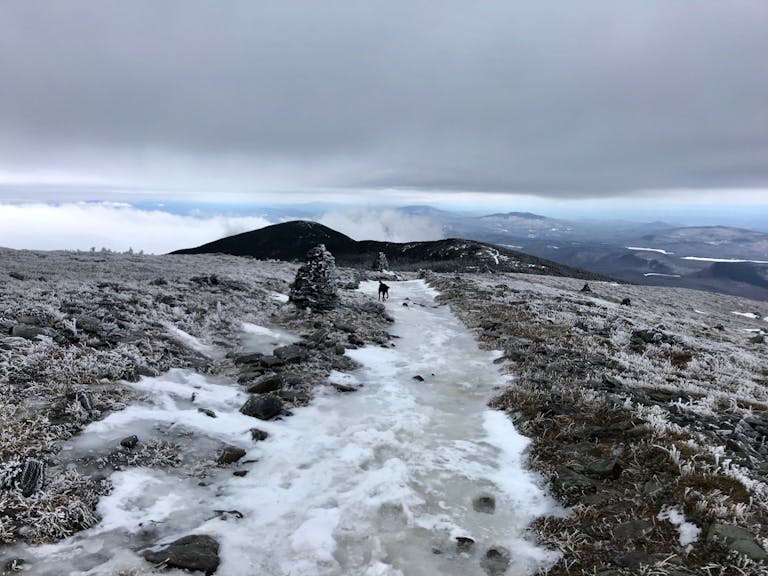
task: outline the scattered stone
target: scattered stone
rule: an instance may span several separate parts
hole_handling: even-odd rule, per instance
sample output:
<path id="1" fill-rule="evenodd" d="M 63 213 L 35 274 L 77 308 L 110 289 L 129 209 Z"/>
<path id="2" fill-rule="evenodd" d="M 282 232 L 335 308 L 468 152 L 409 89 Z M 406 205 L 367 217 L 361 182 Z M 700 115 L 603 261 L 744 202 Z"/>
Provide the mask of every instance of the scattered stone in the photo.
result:
<path id="1" fill-rule="evenodd" d="M 4 570 L 3 574 L 8 573 L 16 572 L 25 571 L 26 565 L 26 560 L 19 558 L 8 560 L 3 566 Z"/>
<path id="2" fill-rule="evenodd" d="M 10 336 L 21 338 L 28 340 L 34 340 L 38 338 L 38 336 L 45 334 L 45 329 L 35 326 L 18 324 L 11 327 L 9 331 Z"/>
<path id="3" fill-rule="evenodd" d="M 572 504 L 581 494 L 595 493 L 597 489 L 595 482 L 584 475 L 565 466 L 561 466 L 556 469 L 552 484 L 555 491 L 566 497 L 567 503 Z"/>
<path id="4" fill-rule="evenodd" d="M 342 355 L 344 354 L 346 349 L 344 345 L 342 344 L 336 344 L 334 347 L 334 353 L 337 355 Z"/>
<path id="5" fill-rule="evenodd" d="M 365 345 L 365 341 L 357 335 L 355 334 L 350 334 L 348 337 L 348 341 L 351 345 L 356 346 L 361 346 Z"/>
<path id="6" fill-rule="evenodd" d="M 331 253 L 326 249 L 324 244 L 320 244 L 307 252 L 306 263 L 299 268 L 294 281 L 291 285 L 289 301 L 301 308 L 307 307 L 320 311 L 330 310 L 337 306 L 339 299 L 336 283 L 336 277 L 335 260 Z"/>
<path id="7" fill-rule="evenodd" d="M 260 364 L 266 368 L 271 369 L 283 366 L 285 362 L 281 359 L 273 355 L 263 356 L 260 360 Z"/>
<path id="8" fill-rule="evenodd" d="M 494 497 L 490 495 L 485 494 L 477 497 L 473 499 L 472 504 L 475 511 L 488 514 L 492 514 L 495 512 L 496 502 Z"/>
<path id="9" fill-rule="evenodd" d="M 501 576 L 505 573 L 511 561 L 511 555 L 509 550 L 501 546 L 495 546 L 488 549 L 480 563 L 485 572 L 490 576 Z"/>
<path id="10" fill-rule="evenodd" d="M 74 393 L 74 398 L 81 406 L 85 410 L 89 413 L 93 412 L 94 408 L 93 394 L 91 390 L 85 389 L 79 389 Z"/>
<path id="11" fill-rule="evenodd" d="M 306 350 L 300 346 L 294 344 L 280 347 L 274 349 L 273 355 L 287 363 L 294 363 L 299 362 L 306 357 Z"/>
<path id="12" fill-rule="evenodd" d="M 248 474 L 248 470 L 237 470 L 233 472 L 233 475 L 237 477 L 243 477 L 247 475 Z"/>
<path id="13" fill-rule="evenodd" d="M 310 397 L 308 393 L 302 390 L 280 390 L 278 393 L 279 398 L 287 402 L 304 405 L 308 403 L 310 399 Z"/>
<path id="14" fill-rule="evenodd" d="M 749 339 L 749 342 L 753 344 L 761 344 L 765 343 L 765 338 L 763 334 L 757 334 Z"/>
<path id="15" fill-rule="evenodd" d="M 211 418 L 217 418 L 217 417 L 216 413 L 212 410 L 205 408 L 200 408 L 200 406 L 197 410 L 205 415 Z"/>
<path id="16" fill-rule="evenodd" d="M 269 436 L 268 432 L 255 428 L 250 429 L 252 440 L 257 442 L 266 440 Z"/>
<path id="17" fill-rule="evenodd" d="M 242 458 L 246 455 L 246 451 L 240 448 L 232 446 L 225 446 L 220 452 L 217 461 L 218 464 L 223 465 L 227 465 L 236 462 Z"/>
<path id="18" fill-rule="evenodd" d="M 583 292 L 588 293 L 592 292 L 591 288 L 589 286 L 586 282 L 580 290 L 580 292 Z"/>
<path id="19" fill-rule="evenodd" d="M 725 327 L 721 324 L 718 324 L 714 326 L 714 329 L 721 331 L 725 331 Z"/>
<path id="20" fill-rule="evenodd" d="M 261 377 L 247 388 L 247 392 L 253 394 L 260 394 L 278 391 L 284 386 L 284 380 L 282 376 L 278 374 L 274 374 Z"/>
<path id="21" fill-rule="evenodd" d="M 620 305 L 625 306 L 631 306 L 631 302 L 630 298 L 625 298 L 621 301 Z"/>
<path id="22" fill-rule="evenodd" d="M 734 551 L 747 556 L 751 559 L 757 561 L 764 561 L 768 560 L 768 555 L 765 551 L 757 542 L 753 534 L 746 529 L 735 525 L 717 523 L 713 523 L 709 529 L 706 540 L 710 543 L 719 543 Z"/>
<path id="23" fill-rule="evenodd" d="M 283 402 L 279 397 L 273 394 L 268 394 L 259 396 L 251 396 L 240 409 L 240 413 L 263 420 L 269 420 L 281 415 L 283 408 Z"/>
<path id="24" fill-rule="evenodd" d="M 121 440 L 119 444 L 124 447 L 129 449 L 133 449 L 137 445 L 139 440 L 137 435 L 131 435 L 126 437 Z"/>
<path id="25" fill-rule="evenodd" d="M 654 527 L 652 523 L 646 520 L 638 519 L 622 523 L 616 526 L 613 531 L 614 536 L 617 540 L 626 541 L 632 541 L 643 540 L 650 534 Z"/>
<path id="26" fill-rule="evenodd" d="M 647 496 L 652 498 L 659 494 L 663 491 L 664 487 L 663 483 L 656 478 L 653 478 L 645 483 L 643 487 L 643 494 Z"/>
<path id="27" fill-rule="evenodd" d="M 475 540 L 469 537 L 459 536 L 455 538 L 458 549 L 462 551 L 466 551 L 471 549 L 475 544 Z"/>
<path id="28" fill-rule="evenodd" d="M 22 472 L 18 481 L 18 486 L 23 496 L 28 497 L 42 489 L 45 482 L 45 463 L 36 459 L 28 459 L 25 463 Z"/>
<path id="29" fill-rule="evenodd" d="M 217 509 L 212 511 L 222 519 L 225 520 L 231 517 L 238 519 L 244 519 L 244 514 L 237 510 L 223 510 Z"/>
<path id="30" fill-rule="evenodd" d="M 234 357 L 234 362 L 236 365 L 243 364 L 252 364 L 259 363 L 264 356 L 264 354 L 262 353 L 255 352 L 253 353 L 240 354 Z"/>
<path id="31" fill-rule="evenodd" d="M 586 475 L 594 478 L 603 479 L 617 480 L 620 476 L 625 467 L 623 465 L 619 460 L 611 458 L 598 461 L 587 465 L 584 471 Z"/>
<path id="32" fill-rule="evenodd" d="M 337 383 L 331 383 L 331 386 L 337 390 L 338 391 L 344 393 L 353 392 L 358 390 L 358 388 L 354 386 Z"/>
<path id="33" fill-rule="evenodd" d="M 414 378 L 411 379 L 421 382 L 425 381 L 424 377 L 418 374 L 412 377 Z"/>
<path id="34" fill-rule="evenodd" d="M 142 554 L 147 560 L 156 564 L 164 564 L 170 567 L 203 572 L 208 576 L 215 573 L 219 565 L 219 542 L 207 535 L 190 535 L 181 538 L 156 551 L 146 551 Z"/>
<path id="35" fill-rule="evenodd" d="M 354 333 L 358 330 L 356 327 L 350 323 L 342 321 L 334 322 L 334 327 L 338 330 L 349 334 Z"/>
<path id="36" fill-rule="evenodd" d="M 12 271 L 8 273 L 10 277 L 20 281 L 23 281 L 27 278 L 22 274 L 16 271 Z"/>

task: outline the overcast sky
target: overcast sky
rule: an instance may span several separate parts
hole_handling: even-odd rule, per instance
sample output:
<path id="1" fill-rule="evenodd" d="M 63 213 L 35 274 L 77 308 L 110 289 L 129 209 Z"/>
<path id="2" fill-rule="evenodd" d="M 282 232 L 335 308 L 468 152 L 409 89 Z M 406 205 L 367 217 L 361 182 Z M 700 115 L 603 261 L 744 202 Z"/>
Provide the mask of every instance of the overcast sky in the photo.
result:
<path id="1" fill-rule="evenodd" d="M 3 1 L 0 5 L 0 201 L 132 200 L 181 198 L 204 202 L 261 202 L 324 199 L 362 203 L 485 201 L 666 198 L 676 201 L 767 203 L 768 195 L 768 1 L 672 0 L 551 2 L 546 0 L 493 1 L 355 0 L 306 1 L 72 0 L 65 2 Z"/>

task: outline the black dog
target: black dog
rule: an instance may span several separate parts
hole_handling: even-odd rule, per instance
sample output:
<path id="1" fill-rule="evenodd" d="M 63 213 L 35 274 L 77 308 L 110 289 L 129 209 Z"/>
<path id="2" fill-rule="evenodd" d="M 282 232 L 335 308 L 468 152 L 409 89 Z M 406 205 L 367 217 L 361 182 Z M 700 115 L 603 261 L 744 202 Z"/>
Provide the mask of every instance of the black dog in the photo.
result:
<path id="1" fill-rule="evenodd" d="M 385 284 L 380 280 L 379 282 L 378 293 L 378 298 L 379 300 L 383 300 L 388 299 L 388 294 L 389 286 Z"/>

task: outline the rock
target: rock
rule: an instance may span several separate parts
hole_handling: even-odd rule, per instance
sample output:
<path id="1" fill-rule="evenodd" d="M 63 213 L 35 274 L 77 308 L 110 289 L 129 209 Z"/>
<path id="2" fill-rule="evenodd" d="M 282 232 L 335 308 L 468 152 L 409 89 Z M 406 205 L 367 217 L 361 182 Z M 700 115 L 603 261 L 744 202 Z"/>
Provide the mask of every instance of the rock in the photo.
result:
<path id="1" fill-rule="evenodd" d="M 283 408 L 283 402 L 279 397 L 273 394 L 268 394 L 259 396 L 251 396 L 240 409 L 240 413 L 263 420 L 269 420 L 281 415 Z"/>
<path id="2" fill-rule="evenodd" d="M 355 334 L 350 334 L 348 337 L 348 341 L 351 345 L 356 346 L 364 346 L 365 342 L 362 338 Z"/>
<path id="3" fill-rule="evenodd" d="M 475 543 L 474 539 L 467 537 L 459 536 L 455 538 L 458 549 L 462 551 L 466 551 L 471 549 Z"/>
<path id="4" fill-rule="evenodd" d="M 654 497 L 662 492 L 664 488 L 664 484 L 656 478 L 652 478 L 645 483 L 643 487 L 643 493 L 645 496 Z"/>
<path id="5" fill-rule="evenodd" d="M 581 495 L 596 492 L 597 487 L 594 481 L 584 475 L 565 466 L 560 466 L 556 469 L 552 484 L 555 491 L 565 496 L 569 496 L 568 500 L 572 503 Z"/>
<path id="6" fill-rule="evenodd" d="M 287 363 L 295 362 L 297 357 L 301 361 L 306 355 L 306 350 L 298 345 L 289 345 L 280 347 L 274 349 L 273 355 Z"/>
<path id="7" fill-rule="evenodd" d="M 225 446 L 220 452 L 217 460 L 217 464 L 224 465 L 230 464 L 236 462 L 242 458 L 246 455 L 246 451 L 240 448 L 232 446 Z"/>
<path id="8" fill-rule="evenodd" d="M 510 551 L 502 546 L 494 546 L 489 548 L 484 556 L 481 560 L 480 564 L 484 571 L 491 576 L 499 576 L 505 574 L 511 560 Z"/>
<path id="9" fill-rule="evenodd" d="M 757 561 L 764 561 L 768 560 L 768 555 L 765 551 L 758 543 L 752 533 L 746 529 L 735 525 L 717 523 L 713 523 L 710 527 L 706 539 L 708 543 L 720 543 L 731 550 L 747 556 L 751 559 Z"/>
<path id="10" fill-rule="evenodd" d="M 247 475 L 248 474 L 248 470 L 235 470 L 237 471 L 233 471 L 233 475 L 237 477 L 243 477 Z"/>
<path id="11" fill-rule="evenodd" d="M 591 288 L 589 286 L 586 282 L 580 290 L 580 292 L 584 292 L 587 293 L 592 292 Z"/>
<path id="12" fill-rule="evenodd" d="M 472 504 L 475 511 L 488 514 L 493 514 L 495 511 L 496 502 L 494 497 L 490 495 L 484 494 L 473 499 Z"/>
<path id="13" fill-rule="evenodd" d="M 264 355 L 265 354 L 256 352 L 252 353 L 240 354 L 234 357 L 234 362 L 236 365 L 243 364 L 252 364 L 259 363 Z"/>
<path id="14" fill-rule="evenodd" d="M 3 566 L 4 572 L 3 570 L 2 574 L 7 574 L 15 572 L 20 572 L 25 570 L 27 563 L 25 559 L 21 558 L 17 558 L 6 561 Z"/>
<path id="15" fill-rule="evenodd" d="M 8 273 L 10 277 L 20 281 L 24 281 L 26 278 L 23 274 L 15 271 L 12 271 Z"/>
<path id="16" fill-rule="evenodd" d="M 209 417 L 213 418 L 217 417 L 216 413 L 212 410 L 204 408 L 197 408 L 198 412 L 202 413 Z"/>
<path id="17" fill-rule="evenodd" d="M 273 355 L 269 355 L 267 356 L 263 356 L 260 360 L 260 364 L 266 368 L 271 369 L 283 366 L 285 362 L 279 358 Z"/>
<path id="18" fill-rule="evenodd" d="M 342 355 L 344 354 L 346 349 L 344 345 L 342 344 L 336 344 L 334 347 L 334 353 L 337 355 Z"/>
<path id="19" fill-rule="evenodd" d="M 290 290 L 289 301 L 301 308 L 309 307 L 314 310 L 323 311 L 335 308 L 340 300 L 337 292 L 335 260 L 324 244 L 319 244 L 307 252 L 305 265 L 300 266 Z"/>
<path id="20" fill-rule="evenodd" d="M 266 440 L 269 436 L 268 432 L 255 428 L 250 429 L 252 440 L 257 442 Z"/>
<path id="21" fill-rule="evenodd" d="M 358 330 L 355 326 L 347 322 L 339 321 L 334 323 L 334 327 L 338 330 L 350 334 L 354 333 Z"/>
<path id="22" fill-rule="evenodd" d="M 119 444 L 124 447 L 129 449 L 133 449 L 138 443 L 138 439 L 137 435 L 132 435 L 122 439 Z"/>
<path id="23" fill-rule="evenodd" d="M 412 379 L 417 381 L 422 382 L 425 380 L 424 377 L 418 374 L 414 376 L 413 375 Z"/>
<path id="24" fill-rule="evenodd" d="M 613 531 L 615 539 L 623 541 L 630 541 L 643 540 L 650 534 L 654 527 L 652 523 L 648 521 L 639 519 L 622 523 L 616 526 Z"/>
<path id="25" fill-rule="evenodd" d="M 278 374 L 274 374 L 261 377 L 250 385 L 247 389 L 247 392 L 253 394 L 260 394 L 278 391 L 284 386 L 284 380 L 282 376 Z"/>
<path id="26" fill-rule="evenodd" d="M 344 393 L 353 392 L 358 390 L 358 388 L 354 386 L 337 383 L 331 383 L 331 386 L 337 390 L 338 391 Z"/>
<path id="27" fill-rule="evenodd" d="M 372 265 L 372 271 L 383 272 L 389 270 L 389 266 L 387 258 L 384 252 L 378 252 L 378 253 Z"/>
<path id="28" fill-rule="evenodd" d="M 621 301 L 620 305 L 625 306 L 631 306 L 631 302 L 630 298 L 625 298 Z"/>
<path id="29" fill-rule="evenodd" d="M 39 336 L 45 334 L 45 329 L 35 326 L 18 324 L 11 327 L 8 334 L 13 337 L 23 338 L 27 340 L 35 340 Z"/>
<path id="30" fill-rule="evenodd" d="M 659 330 L 649 329 L 638 329 L 631 332 L 631 340 L 637 340 L 647 344 L 658 344 L 664 342 L 669 342 L 670 340 L 668 336 Z"/>
<path id="31" fill-rule="evenodd" d="M 586 475 L 594 478 L 603 479 L 617 480 L 620 476 L 624 468 L 623 464 L 617 459 L 605 459 L 587 465 L 584 471 Z"/>
<path id="32" fill-rule="evenodd" d="M 765 338 L 763 334 L 759 334 L 749 338 L 749 342 L 753 344 L 761 344 L 765 343 Z"/>
<path id="33" fill-rule="evenodd" d="M 78 389 L 74 394 L 74 398 L 81 406 L 85 410 L 90 413 L 94 410 L 94 406 L 93 395 L 92 391 L 85 389 Z"/>
<path id="34" fill-rule="evenodd" d="M 28 497 L 42 489 L 45 482 L 45 463 L 36 459 L 28 459 L 25 463 L 21 474 L 17 482 L 17 484 L 23 496 Z"/>
<path id="35" fill-rule="evenodd" d="M 219 542 L 207 535 L 190 535 L 181 538 L 169 544 L 157 551 L 147 551 L 143 553 L 144 558 L 156 564 L 163 563 L 169 567 L 204 572 L 207 576 L 215 573 L 219 565 Z"/>

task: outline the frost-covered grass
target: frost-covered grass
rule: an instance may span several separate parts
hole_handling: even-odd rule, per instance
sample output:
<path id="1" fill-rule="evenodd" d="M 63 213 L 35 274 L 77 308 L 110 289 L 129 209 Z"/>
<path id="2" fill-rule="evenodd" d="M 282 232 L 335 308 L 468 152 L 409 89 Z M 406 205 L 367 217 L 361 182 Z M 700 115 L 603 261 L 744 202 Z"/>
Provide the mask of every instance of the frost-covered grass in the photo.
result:
<path id="1" fill-rule="evenodd" d="M 236 348 L 244 321 L 260 325 L 284 322 L 283 302 L 296 267 L 282 262 L 263 262 L 221 255 L 171 256 L 0 250 L 0 459 L 0 474 L 5 480 L 0 495 L 0 540 L 6 542 L 21 539 L 31 542 L 56 540 L 95 523 L 94 506 L 99 496 L 109 488 L 66 468 L 58 456 L 60 444 L 88 423 L 124 406 L 133 393 L 123 384 L 142 375 L 160 374 L 174 367 L 192 367 L 202 372 L 217 373 L 233 369 L 225 354 Z M 47 463 L 45 489 L 25 498 L 18 487 L 19 469 L 29 457 Z M 142 463 L 171 464 L 175 455 L 165 446 L 147 446 L 131 458 Z"/>
<path id="2" fill-rule="evenodd" d="M 618 574 L 667 574 L 684 566 L 702 574 L 764 574 L 766 570 L 704 537 L 714 522 L 748 526 L 758 541 L 768 535 L 768 494 L 765 473 L 768 468 L 768 351 L 765 344 L 751 340 L 749 330 L 760 329 L 768 304 L 738 298 L 681 289 L 620 285 L 590 281 L 591 292 L 582 292 L 583 281 L 563 278 L 508 274 L 500 275 L 430 275 L 430 283 L 441 291 L 444 298 L 489 348 L 502 349 L 512 378 L 511 384 L 492 404 L 511 413 L 519 430 L 532 438 L 531 465 L 555 478 L 566 468 L 587 474 L 592 463 L 614 459 L 622 466 L 618 479 L 595 479 L 597 494 L 562 494 L 563 502 L 575 506 L 569 517 L 549 519 L 536 524 L 541 538 L 565 553 L 551 574 L 591 574 L 602 569 L 616 569 Z M 651 535 L 638 541 L 617 542 L 612 533 L 615 525 L 637 518 L 647 519 L 654 527 Z M 620 570 L 615 557 L 633 549 L 649 554 L 643 564 Z M 682 526 L 690 536 L 694 530 L 688 524 L 701 530 L 702 536 L 682 546 Z M 631 306 L 620 304 L 629 297 Z"/>

